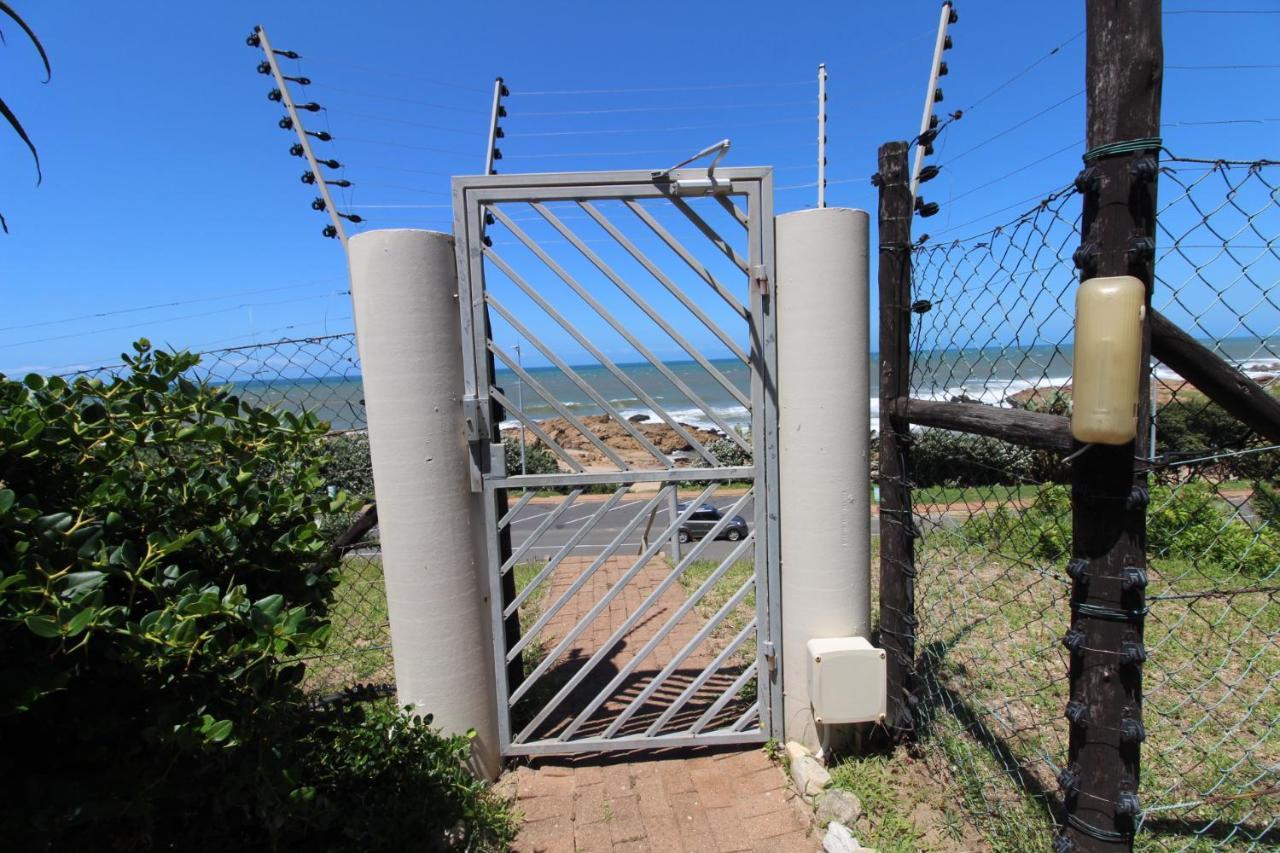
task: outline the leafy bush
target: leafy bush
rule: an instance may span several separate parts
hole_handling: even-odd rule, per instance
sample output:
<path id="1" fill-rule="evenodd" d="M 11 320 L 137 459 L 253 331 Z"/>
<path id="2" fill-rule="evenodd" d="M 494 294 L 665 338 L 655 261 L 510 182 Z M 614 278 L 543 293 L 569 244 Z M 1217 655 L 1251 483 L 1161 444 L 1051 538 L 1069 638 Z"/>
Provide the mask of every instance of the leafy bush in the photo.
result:
<path id="1" fill-rule="evenodd" d="M 525 463 L 524 472 L 530 475 L 559 473 L 559 465 L 555 454 L 538 441 L 525 445 Z M 520 443 L 517 439 L 504 437 L 503 442 L 506 468 L 509 476 L 519 475 L 521 471 L 521 460 Z"/>
<path id="2" fill-rule="evenodd" d="M 382 758 L 370 753 L 366 773 L 425 774 L 453 748 L 410 727 L 386 731 L 383 718 L 332 720 L 314 711 L 299 687 L 304 666 L 291 660 L 322 646 L 330 630 L 325 615 L 335 578 L 316 519 L 345 508 L 347 497 L 325 494 L 326 428 L 312 416 L 254 408 L 227 392 L 184 379 L 196 356 L 155 352 L 143 340 L 126 359 L 129 372 L 108 382 L 28 376 L 22 383 L 0 377 L 0 732 L 5 744 L 0 773 L 10 783 L 0 833 L 16 849 L 289 849 L 322 819 L 317 802 L 339 802 L 348 792 L 323 771 L 349 758 L 336 752 L 370 726 L 383 727 L 380 737 L 401 738 L 405 747 Z M 453 798 L 415 806 L 448 822 L 475 795 L 450 783 Z M 361 809 L 343 808 L 353 832 L 374 830 Z M 378 760 L 409 762 L 419 765 L 377 767 Z"/>
<path id="3" fill-rule="evenodd" d="M 1169 455 L 1172 461 L 1245 449 L 1259 444 L 1258 436 L 1247 426 L 1218 405 L 1194 392 L 1185 397 L 1172 400 L 1159 407 L 1156 422 L 1157 448 L 1160 453 Z M 1270 481 L 1280 479 L 1280 452 L 1261 452 L 1225 458 L 1217 465 L 1225 477 Z"/>
<path id="4" fill-rule="evenodd" d="M 1033 450 L 989 437 L 937 429 L 922 429 L 915 433 L 915 441 L 911 449 L 910 467 L 913 483 L 922 486 L 946 485 L 963 487 L 1044 482 L 1060 482 L 1066 478 L 1066 471 L 1056 454 Z"/>
<path id="5" fill-rule="evenodd" d="M 321 467 L 321 473 L 327 486 L 365 501 L 372 500 L 374 496 L 374 488 L 368 434 L 363 432 L 350 432 L 331 436 L 328 440 L 328 458 Z"/>
<path id="6" fill-rule="evenodd" d="M 1271 524 L 1256 530 L 1233 514 L 1206 483 L 1188 483 L 1175 488 L 1153 487 L 1147 517 L 1148 554 L 1154 559 L 1174 559 L 1190 561 L 1205 577 L 1221 578 L 1238 574 L 1266 578 L 1280 569 L 1280 530 Z M 1041 488 L 1031 505 L 1020 511 L 1002 506 L 990 513 L 977 515 L 961 526 L 965 541 L 1017 558 L 1029 556 L 1048 562 L 1063 560 L 1070 554 L 1071 513 L 1069 489 L 1059 486 Z M 1259 510 L 1265 518 L 1266 505 Z"/>
<path id="7" fill-rule="evenodd" d="M 739 444 L 727 437 L 718 437 L 705 445 L 708 451 L 718 459 L 722 467 L 748 467 L 754 464 L 752 451 L 742 448 Z"/>

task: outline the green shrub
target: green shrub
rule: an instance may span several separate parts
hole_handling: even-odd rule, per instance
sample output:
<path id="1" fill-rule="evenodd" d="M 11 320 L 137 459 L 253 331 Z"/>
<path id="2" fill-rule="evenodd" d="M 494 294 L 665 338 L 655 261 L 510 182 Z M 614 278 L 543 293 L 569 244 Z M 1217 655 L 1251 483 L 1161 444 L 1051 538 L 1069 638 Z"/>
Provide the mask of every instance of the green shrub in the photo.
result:
<path id="1" fill-rule="evenodd" d="M 1070 492 L 1066 487 L 1054 485 L 1041 488 L 1028 508 L 1018 510 L 1002 505 L 992 512 L 973 516 L 962 525 L 961 532 L 966 541 L 1017 558 L 1033 557 L 1045 561 L 1056 561 L 1069 555 L 1071 545 L 1071 523 Z"/>
<path id="2" fill-rule="evenodd" d="M 1258 435 L 1253 430 L 1218 405 L 1195 393 L 1172 400 L 1159 407 L 1156 422 L 1157 449 L 1162 454 L 1169 454 L 1172 461 L 1246 449 L 1259 445 Z M 1272 481 L 1280 478 L 1280 452 L 1269 451 L 1224 458 L 1217 464 L 1224 477 Z"/>
<path id="3" fill-rule="evenodd" d="M 348 432 L 329 437 L 327 451 L 328 457 L 322 466 L 321 473 L 328 489 L 343 491 L 362 501 L 373 500 L 374 490 L 368 434 L 363 432 Z"/>
<path id="4" fill-rule="evenodd" d="M 325 617 L 335 578 L 316 519 L 345 509 L 347 496 L 325 494 L 326 427 L 312 416 L 254 408 L 223 390 L 184 379 L 196 356 L 155 352 L 142 340 L 123 375 L 110 381 L 29 377 L 20 383 L 0 376 L 0 738 L 0 774 L 8 783 L 0 834 L 13 849 L 296 849 L 322 817 L 314 801 L 337 803 L 354 832 L 376 831 L 325 769 L 347 760 L 342 744 L 372 727 L 405 744 L 398 752 L 369 753 L 365 773 L 430 773 L 431 762 L 451 761 L 456 749 L 412 729 L 390 729 L 382 716 L 360 721 L 317 713 L 299 687 L 304 667 L 294 659 L 321 648 L 330 630 Z M 472 790 L 453 786 L 451 798 L 414 806 L 452 823 L 455 811 L 474 802 Z M 322 849 L 351 849 L 328 841 Z"/>
<path id="5" fill-rule="evenodd" d="M 554 453 L 539 442 L 536 441 L 525 445 L 524 473 L 529 475 L 546 474 L 560 473 L 558 461 Z M 521 462 L 520 441 L 514 438 L 504 437 L 503 441 L 505 462 L 508 476 L 516 476 L 522 474 Z"/>
<path id="6" fill-rule="evenodd" d="M 1057 455 L 1030 449 L 989 437 L 937 429 L 923 429 L 916 432 L 910 455 L 911 480 L 918 486 L 959 486 L 963 487 L 1046 482 L 1061 482 L 1068 476 Z"/>

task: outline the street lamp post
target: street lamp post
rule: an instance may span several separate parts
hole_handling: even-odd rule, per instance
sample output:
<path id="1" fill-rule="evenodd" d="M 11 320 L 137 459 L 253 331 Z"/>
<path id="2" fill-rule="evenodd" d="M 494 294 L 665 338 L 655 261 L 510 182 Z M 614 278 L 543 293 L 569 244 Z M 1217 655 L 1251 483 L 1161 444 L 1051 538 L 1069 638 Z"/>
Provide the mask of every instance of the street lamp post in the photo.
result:
<path id="1" fill-rule="evenodd" d="M 522 476 L 526 474 L 526 463 L 525 428 L 523 419 L 518 418 L 519 424 L 520 464 Z M 524 412 L 523 405 L 523 383 L 521 377 L 517 374 L 517 406 L 522 416 Z M 515 344 L 514 348 L 517 358 L 517 365 L 522 370 L 522 361 L 521 348 L 519 344 Z"/>

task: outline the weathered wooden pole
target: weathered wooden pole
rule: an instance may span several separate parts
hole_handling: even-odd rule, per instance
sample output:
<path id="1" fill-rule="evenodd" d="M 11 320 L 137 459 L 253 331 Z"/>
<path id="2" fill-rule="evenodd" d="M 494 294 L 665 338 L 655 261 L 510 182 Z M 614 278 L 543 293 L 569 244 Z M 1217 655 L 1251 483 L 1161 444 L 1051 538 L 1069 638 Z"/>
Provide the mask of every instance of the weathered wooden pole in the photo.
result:
<path id="1" fill-rule="evenodd" d="M 1144 322 L 1136 441 L 1122 446 L 1093 445 L 1073 462 L 1073 558 L 1067 570 L 1071 576 L 1071 627 L 1063 642 L 1070 650 L 1069 759 L 1059 778 L 1064 797 L 1064 827 L 1058 850 L 1103 851 L 1131 850 L 1140 807 L 1137 798 L 1142 722 L 1142 674 L 1146 573 L 1146 518 L 1149 403 L 1150 324 Z M 1083 193 L 1082 245 L 1075 257 L 1083 278 L 1132 275 L 1144 283 L 1149 312 L 1153 276 L 1162 71 L 1161 0 L 1087 0 L 1087 153 L 1078 184 Z"/>
<path id="2" fill-rule="evenodd" d="M 879 147 L 876 183 L 879 189 L 878 218 L 878 260 L 880 389 L 879 470 L 880 504 L 880 644 L 887 652 L 887 728 L 897 741 L 914 738 L 914 713 L 916 701 L 915 644 L 916 640 L 914 534 L 910 488 L 907 480 L 910 433 L 908 420 L 896 413 L 895 401 L 908 399 L 910 378 L 911 230 L 913 209 L 909 178 L 906 142 L 890 142 Z"/>

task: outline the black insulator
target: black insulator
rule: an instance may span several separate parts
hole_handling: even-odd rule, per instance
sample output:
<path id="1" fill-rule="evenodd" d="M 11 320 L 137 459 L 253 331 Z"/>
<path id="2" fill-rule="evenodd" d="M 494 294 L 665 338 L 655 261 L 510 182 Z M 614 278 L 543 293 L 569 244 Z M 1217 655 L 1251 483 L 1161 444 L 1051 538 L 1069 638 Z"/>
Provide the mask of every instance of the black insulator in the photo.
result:
<path id="1" fill-rule="evenodd" d="M 922 147 L 926 156 L 932 155 L 934 152 L 933 144 L 929 143 L 923 143 Z"/>
<path id="2" fill-rule="evenodd" d="M 319 164 L 331 169 L 336 169 L 340 168 L 342 164 L 338 161 L 334 159 L 328 159 L 326 160 L 323 159 L 315 161 Z"/>
<path id="3" fill-rule="evenodd" d="M 324 211 L 326 208 L 326 204 L 323 198 L 319 197 L 315 197 L 311 203 L 312 209 L 316 211 Z"/>
<path id="4" fill-rule="evenodd" d="M 949 35 L 944 36 L 944 50 L 951 49 L 953 45 L 952 37 Z"/>
<path id="5" fill-rule="evenodd" d="M 283 95 L 281 91 L 277 88 L 273 88 L 267 95 L 268 100 L 274 102 L 278 102 L 282 101 Z"/>
<path id="6" fill-rule="evenodd" d="M 1083 649 L 1086 641 L 1086 636 L 1084 630 L 1078 627 L 1073 627 L 1066 632 L 1061 641 L 1064 647 L 1073 653 L 1078 653 Z"/>
<path id="7" fill-rule="evenodd" d="M 286 58 L 294 60 L 301 58 L 297 52 L 290 50 L 283 50 L 273 49 L 273 53 Z"/>
<path id="8" fill-rule="evenodd" d="M 929 121 L 929 128 L 934 129 L 938 128 L 939 124 L 939 117 L 935 114 L 931 114 Z"/>
<path id="9" fill-rule="evenodd" d="M 309 130 L 304 133 L 321 141 L 332 141 L 332 135 L 326 131 L 309 131 Z"/>
<path id="10" fill-rule="evenodd" d="M 1144 645 L 1140 642 L 1134 641 L 1127 641 L 1121 644 L 1120 656 L 1122 664 L 1131 666 L 1140 664 L 1146 661 L 1147 655 Z"/>
<path id="11" fill-rule="evenodd" d="M 501 118 L 507 117 L 508 114 L 505 106 L 499 105 L 498 110 L 498 117 Z"/>
<path id="12" fill-rule="evenodd" d="M 505 138 L 505 134 L 504 130 L 500 127 L 495 127 L 495 138 Z"/>
<path id="13" fill-rule="evenodd" d="M 912 303 L 910 309 L 914 314 L 923 314 L 928 312 L 932 307 L 931 301 L 922 299 L 921 300 L 917 300 Z M 926 237 L 928 235 L 922 235 Z"/>
<path id="14" fill-rule="evenodd" d="M 261 61 L 257 67 L 258 73 L 266 75 L 272 73 L 270 63 L 266 61 Z"/>
<path id="15" fill-rule="evenodd" d="M 1077 769 L 1073 766 L 1068 766 L 1060 771 L 1057 778 L 1058 783 L 1065 796 L 1069 798 L 1078 794 L 1080 783 L 1080 777 Z"/>
<path id="16" fill-rule="evenodd" d="M 296 157 L 301 157 L 305 156 L 305 148 L 300 144 L 296 143 L 291 145 L 289 151 L 290 155 Z"/>
<path id="17" fill-rule="evenodd" d="M 933 99 L 934 103 L 939 103 L 944 100 L 943 91 L 940 87 L 934 89 L 934 95 Z"/>
<path id="18" fill-rule="evenodd" d="M 928 233 L 923 233 L 915 241 L 916 245 L 921 245 L 925 244 L 928 240 L 930 236 Z"/>
<path id="19" fill-rule="evenodd" d="M 1135 818 L 1141 813 L 1141 805 L 1137 794 L 1130 792 L 1121 792 L 1118 796 L 1116 806 L 1116 815 L 1131 818 Z"/>
<path id="20" fill-rule="evenodd" d="M 1064 712 L 1064 716 L 1074 725 L 1082 727 L 1088 725 L 1088 708 L 1084 703 L 1078 700 L 1071 700 L 1066 706 Z"/>
<path id="21" fill-rule="evenodd" d="M 949 24 L 954 24 L 958 22 L 958 14 L 954 8 L 954 6 L 952 6 L 950 11 L 948 20 Z"/>
<path id="22" fill-rule="evenodd" d="M 1140 486 L 1134 486 L 1131 490 L 1125 501 L 1125 510 L 1145 510 L 1149 502 L 1149 494 L 1147 488 Z M 1151 252 L 1154 253 L 1154 245 L 1152 245 Z M 1138 238 L 1143 239 L 1151 240 L 1149 238 Z"/>
<path id="23" fill-rule="evenodd" d="M 354 223 L 360 223 L 364 221 L 363 217 L 356 214 L 352 214 L 338 213 L 338 217 L 339 216 L 348 220 Z"/>
<path id="24" fill-rule="evenodd" d="M 919 175 L 918 180 L 923 183 L 931 180 L 938 176 L 940 172 L 940 167 L 936 165 L 930 165 L 923 167 Z"/>
<path id="25" fill-rule="evenodd" d="M 1155 178 L 1159 171 L 1157 161 L 1151 157 L 1141 157 L 1134 160 L 1130 163 L 1130 171 L 1131 177 L 1137 180 L 1149 181 Z"/>
<path id="26" fill-rule="evenodd" d="M 920 134 L 918 138 L 921 143 L 927 145 L 932 143 L 936 138 L 938 134 L 938 131 L 933 129 L 928 129 Z"/>
<path id="27" fill-rule="evenodd" d="M 325 181 L 326 184 L 343 188 L 348 188 L 352 186 L 352 184 L 349 180 L 343 179 L 338 180 L 333 180 Z"/>
<path id="28" fill-rule="evenodd" d="M 292 130 L 294 126 L 292 119 L 288 115 L 279 120 L 278 125 L 281 129 Z"/>
<path id="29" fill-rule="evenodd" d="M 824 156 L 822 160 L 822 165 L 824 166 L 828 165 L 828 159 Z"/>
<path id="30" fill-rule="evenodd" d="M 483 235 L 482 240 L 483 244 L 487 247 L 492 247 L 492 239 L 487 235 Z"/>
<path id="31" fill-rule="evenodd" d="M 1153 238 L 1144 235 L 1140 235 L 1132 238 L 1127 254 L 1133 259 L 1142 260 L 1154 257 L 1155 249 L 1155 243 Z"/>
<path id="32" fill-rule="evenodd" d="M 949 114 L 949 118 L 954 121 L 962 119 L 964 114 L 963 110 L 956 110 Z"/>
<path id="33" fill-rule="evenodd" d="M 884 186 L 884 180 L 881 173 L 877 172 L 872 175 L 870 179 L 871 184 L 878 188 Z"/>
<path id="34" fill-rule="evenodd" d="M 496 147 L 494 147 L 492 153 L 494 161 L 502 159 L 502 154 L 501 150 Z"/>
<path id="35" fill-rule="evenodd" d="M 487 225 L 491 225 L 495 224 L 496 220 L 492 213 L 486 211 L 484 215 L 484 223 Z"/>
<path id="36" fill-rule="evenodd" d="M 948 67 L 946 62 L 940 62 L 938 68 L 938 77 L 945 76 L 949 73 Z"/>
<path id="37" fill-rule="evenodd" d="M 303 173 L 301 177 L 301 181 L 305 184 L 314 184 L 316 180 L 314 173 L 309 171 Z"/>
<path id="38" fill-rule="evenodd" d="M 922 218 L 927 218 L 936 215 L 939 211 L 939 204 L 932 202 L 925 202 L 921 199 L 917 198 L 916 211 Z"/>
<path id="39" fill-rule="evenodd" d="M 312 102 L 295 105 L 295 109 L 304 110 L 310 112 L 318 112 L 323 108 L 318 103 Z"/>
<path id="40" fill-rule="evenodd" d="M 1093 266 L 1096 261 L 1097 249 L 1095 245 L 1091 242 L 1086 241 L 1074 251 L 1072 257 L 1074 265 L 1079 269 L 1083 270 Z"/>
<path id="41" fill-rule="evenodd" d="M 508 88 L 505 84 L 500 84 L 500 97 L 510 97 L 510 92 Z"/>
<path id="42" fill-rule="evenodd" d="M 336 227 L 331 224 L 325 226 L 322 232 L 323 236 L 330 238 L 335 238 L 339 235 Z"/>
<path id="43" fill-rule="evenodd" d="M 1120 725 L 1120 733 L 1122 738 L 1125 742 L 1137 744 L 1143 742 L 1146 736 L 1145 729 L 1141 721 L 1133 718 L 1122 718 Z"/>
<path id="44" fill-rule="evenodd" d="M 1148 579 L 1145 569 L 1141 567 L 1129 566 L 1125 566 L 1122 571 L 1122 589 L 1125 591 L 1132 591 L 1145 589 L 1148 583 Z"/>
<path id="45" fill-rule="evenodd" d="M 299 85 L 306 86 L 311 85 L 311 79 L 307 77 L 298 77 L 284 76 L 283 79 L 298 83 Z"/>
<path id="46" fill-rule="evenodd" d="M 261 44 L 261 40 L 256 27 L 246 39 L 246 44 L 251 47 L 260 47 Z"/>
<path id="47" fill-rule="evenodd" d="M 1067 574 L 1074 580 L 1082 584 L 1088 582 L 1088 576 L 1087 572 L 1089 561 L 1084 558 L 1074 558 L 1068 562 L 1066 569 Z"/>
<path id="48" fill-rule="evenodd" d="M 1101 173 L 1096 167 L 1090 166 L 1079 172 L 1074 181 L 1074 185 L 1078 192 L 1083 193 L 1095 191 L 1099 188 L 1101 180 Z"/>

